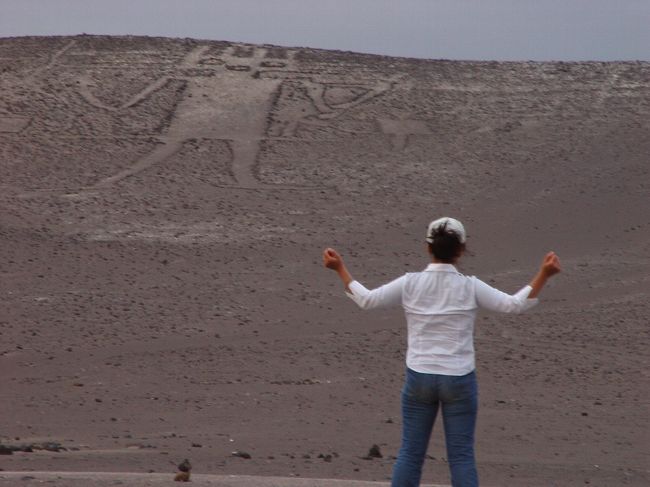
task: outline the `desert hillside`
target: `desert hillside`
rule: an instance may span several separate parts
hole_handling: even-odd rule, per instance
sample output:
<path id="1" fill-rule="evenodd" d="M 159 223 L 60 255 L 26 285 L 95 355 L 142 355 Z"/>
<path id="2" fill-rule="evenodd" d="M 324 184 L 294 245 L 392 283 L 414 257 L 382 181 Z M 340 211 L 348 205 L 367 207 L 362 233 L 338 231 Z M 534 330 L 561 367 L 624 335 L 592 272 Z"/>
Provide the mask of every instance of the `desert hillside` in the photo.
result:
<path id="1" fill-rule="evenodd" d="M 80 36 L 0 39 L 0 444 L 12 447 L 24 445 L 64 447 L 2 456 L 1 470 L 172 471 L 183 458 L 191 458 L 197 472 L 385 480 L 389 476 L 400 435 L 399 393 L 404 369 L 405 327 L 400 311 L 362 312 L 344 295 L 335 275 L 321 268 L 321 248 L 332 245 L 342 253 L 356 278 L 371 287 L 427 264 L 423 234 L 430 219 L 449 214 L 467 225 L 470 254 L 459 268 L 511 293 L 527 283 L 547 249 L 559 253 L 565 270 L 544 292 L 540 306 L 521 316 L 482 315 L 477 323 L 476 341 L 481 397 L 478 431 L 479 471 L 486 486 L 648 486 L 648 469 L 648 319 L 650 307 L 650 63 L 521 63 L 426 61 L 317 50 L 182 39 Z M 448 481 L 440 422 L 424 469 L 427 482 Z M 384 458 L 364 459 L 373 443 L 380 446 Z"/>

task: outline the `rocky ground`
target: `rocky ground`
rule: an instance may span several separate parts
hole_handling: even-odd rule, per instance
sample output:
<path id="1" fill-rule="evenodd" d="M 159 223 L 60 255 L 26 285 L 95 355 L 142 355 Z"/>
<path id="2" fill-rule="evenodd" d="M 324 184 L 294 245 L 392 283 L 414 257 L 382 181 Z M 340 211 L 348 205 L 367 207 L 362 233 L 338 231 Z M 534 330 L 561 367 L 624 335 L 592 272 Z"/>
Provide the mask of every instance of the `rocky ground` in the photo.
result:
<path id="1" fill-rule="evenodd" d="M 0 469 L 9 470 L 172 472 L 183 458 L 191 458 L 196 473 L 241 474 L 382 480 L 389 477 L 400 434 L 399 394 L 404 366 L 405 326 L 399 310 L 361 313 L 343 294 L 336 277 L 321 268 L 320 249 L 330 245 L 342 252 L 355 276 L 370 287 L 426 265 L 423 238 L 428 221 L 442 215 L 456 216 L 467 224 L 470 252 L 460 268 L 512 293 L 528 281 L 545 251 L 556 250 L 565 270 L 544 292 L 542 304 L 521 317 L 481 314 L 475 331 L 481 392 L 477 447 L 480 473 L 486 486 L 648 486 L 648 316 L 650 312 L 650 63 L 518 63 L 427 61 L 314 50 L 179 39 L 80 36 L 0 39 L 0 381 Z M 441 427 L 435 430 L 424 476 L 428 482 L 448 482 Z M 382 458 L 367 455 L 375 443 Z"/>

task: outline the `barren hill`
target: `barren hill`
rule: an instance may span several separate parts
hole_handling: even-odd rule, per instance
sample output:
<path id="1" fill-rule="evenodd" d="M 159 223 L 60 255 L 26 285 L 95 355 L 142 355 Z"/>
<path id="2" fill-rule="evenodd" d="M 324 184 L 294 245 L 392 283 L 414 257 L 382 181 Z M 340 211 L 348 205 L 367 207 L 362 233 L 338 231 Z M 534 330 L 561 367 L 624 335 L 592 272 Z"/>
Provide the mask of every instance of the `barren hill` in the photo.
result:
<path id="1" fill-rule="evenodd" d="M 518 317 L 483 315 L 476 327 L 481 396 L 478 437 L 479 470 L 486 485 L 648 485 L 648 317 L 650 313 L 650 63 L 519 63 L 427 61 L 314 50 L 179 39 L 80 36 L 0 39 L 0 299 L 0 444 L 59 442 L 68 451 L 19 453 L 2 458 L 2 469 L 169 471 L 184 458 L 191 458 L 197 472 L 377 479 L 388 477 L 399 442 L 399 400 L 406 333 L 400 311 L 361 313 L 343 294 L 335 277 L 321 268 L 320 251 L 325 245 L 339 248 L 357 278 L 371 287 L 426 264 L 423 233 L 430 219 L 447 214 L 466 222 L 471 253 L 460 268 L 512 293 L 528 281 L 545 250 L 557 251 L 565 271 L 544 293 L 542 305 Z M 434 436 L 424 478 L 440 483 L 448 479 L 440 424 Z M 383 459 L 362 460 L 372 443 L 381 445 Z"/>

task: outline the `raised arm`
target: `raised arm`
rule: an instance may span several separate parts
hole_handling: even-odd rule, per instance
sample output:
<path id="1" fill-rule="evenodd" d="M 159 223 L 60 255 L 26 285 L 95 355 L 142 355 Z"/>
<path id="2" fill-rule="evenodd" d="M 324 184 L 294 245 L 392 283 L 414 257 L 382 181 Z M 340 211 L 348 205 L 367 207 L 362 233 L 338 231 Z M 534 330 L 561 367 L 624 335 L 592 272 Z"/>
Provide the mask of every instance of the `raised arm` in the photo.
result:
<path id="1" fill-rule="evenodd" d="M 323 252 L 323 262 L 326 267 L 335 271 L 336 271 L 345 287 L 346 291 L 350 292 L 349 285 L 353 280 L 340 255 L 333 248 L 326 248 Z"/>
<path id="2" fill-rule="evenodd" d="M 561 272 L 560 262 L 558 256 L 553 252 L 548 252 L 545 256 L 538 272 L 531 282 L 530 285 L 532 289 L 529 295 L 530 298 L 536 298 L 546 283 L 549 278 L 558 273 Z"/>
<path id="3" fill-rule="evenodd" d="M 323 260 L 325 267 L 329 268 L 336 271 L 344 285 L 348 296 L 356 302 L 359 307 L 366 309 L 395 306 L 401 304 L 404 276 L 403 276 L 375 289 L 369 290 L 359 282 L 353 279 L 346 267 L 340 255 L 333 249 L 328 248 L 323 251 Z"/>
<path id="4" fill-rule="evenodd" d="M 560 266 L 559 259 L 555 253 L 549 252 L 544 258 L 539 270 L 532 280 L 529 284 L 513 295 L 506 294 L 492 287 L 480 280 L 476 278 L 476 296 L 479 307 L 499 312 L 508 313 L 518 313 L 524 311 L 537 304 L 537 297 L 548 279 L 561 271 Z"/>

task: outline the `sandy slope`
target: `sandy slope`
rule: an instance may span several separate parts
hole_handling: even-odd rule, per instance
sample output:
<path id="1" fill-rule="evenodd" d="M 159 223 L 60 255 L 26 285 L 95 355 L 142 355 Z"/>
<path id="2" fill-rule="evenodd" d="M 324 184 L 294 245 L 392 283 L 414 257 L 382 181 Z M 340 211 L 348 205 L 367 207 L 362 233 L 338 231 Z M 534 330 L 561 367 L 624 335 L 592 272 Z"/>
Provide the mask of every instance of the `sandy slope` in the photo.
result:
<path id="1" fill-rule="evenodd" d="M 399 311 L 361 313 L 343 295 L 335 277 L 320 268 L 320 249 L 328 244 L 339 248 L 360 280 L 371 286 L 426 264 L 422 238 L 429 219 L 448 213 L 466 222 L 471 252 L 461 268 L 511 292 L 525 284 L 546 249 L 560 253 L 565 271 L 544 293 L 542 305 L 521 317 L 481 316 L 476 335 L 481 393 L 477 448 L 481 475 L 486 485 L 648 485 L 648 341 L 650 238 L 650 65 L 646 63 L 482 63 L 410 60 L 322 51 L 187 40 L 79 36 L 74 38 L 25 38 L 0 40 L 0 239 L 3 250 L 0 259 L 0 439 L 5 446 L 56 440 L 68 450 L 0 456 L 0 468 L 7 470 L 170 472 L 182 458 L 192 458 L 196 473 L 265 475 L 378 480 L 388 479 L 399 440 L 399 391 L 403 369 L 405 330 Z M 441 431 L 435 432 L 424 479 L 444 483 L 448 481 Z M 363 460 L 372 443 L 381 445 L 383 459 Z M 231 456 L 233 451 L 248 451 L 252 459 Z"/>

